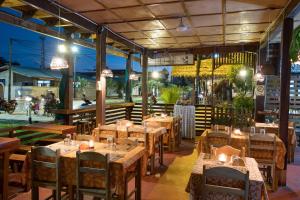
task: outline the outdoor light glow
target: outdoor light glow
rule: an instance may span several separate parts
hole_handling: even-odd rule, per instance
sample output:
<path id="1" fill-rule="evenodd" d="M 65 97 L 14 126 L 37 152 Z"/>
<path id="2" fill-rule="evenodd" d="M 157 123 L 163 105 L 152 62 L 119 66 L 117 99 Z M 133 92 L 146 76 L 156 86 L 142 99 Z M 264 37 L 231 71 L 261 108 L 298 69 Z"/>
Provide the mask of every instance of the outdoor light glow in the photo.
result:
<path id="1" fill-rule="evenodd" d="M 245 69 L 241 69 L 243 70 L 240 70 L 239 75 L 243 78 L 245 78 L 247 75 L 247 71 Z"/>
<path id="2" fill-rule="evenodd" d="M 28 103 L 29 102 L 32 100 L 32 97 L 28 96 L 26 96 L 25 99 Z"/>
<path id="3" fill-rule="evenodd" d="M 56 56 L 54 57 L 53 57 L 50 64 L 50 68 L 53 69 L 62 69 L 67 68 L 69 67 L 67 62 L 64 58 Z"/>
<path id="4" fill-rule="evenodd" d="M 72 45 L 71 50 L 73 53 L 78 53 L 79 50 L 77 46 L 73 46 Z"/>
<path id="5" fill-rule="evenodd" d="M 67 49 L 65 45 L 64 44 L 60 44 L 59 46 L 58 44 L 58 52 L 61 53 L 66 53 L 67 51 Z"/>
<path id="6" fill-rule="evenodd" d="M 214 56 L 214 58 L 219 58 L 219 54 L 217 53 L 215 53 Z"/>
<path id="7" fill-rule="evenodd" d="M 156 79 L 159 78 L 160 75 L 159 75 L 158 71 L 153 71 L 152 74 L 152 78 Z"/>

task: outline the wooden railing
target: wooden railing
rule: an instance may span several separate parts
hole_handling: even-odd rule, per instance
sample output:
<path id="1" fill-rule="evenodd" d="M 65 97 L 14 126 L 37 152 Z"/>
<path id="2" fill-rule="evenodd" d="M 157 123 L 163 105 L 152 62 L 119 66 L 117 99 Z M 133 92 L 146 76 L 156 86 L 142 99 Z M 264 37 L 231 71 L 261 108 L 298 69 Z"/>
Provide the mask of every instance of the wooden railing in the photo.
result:
<path id="1" fill-rule="evenodd" d="M 106 124 L 109 124 L 114 123 L 119 119 L 128 119 L 130 120 L 131 115 L 131 111 L 134 106 L 134 103 L 124 103 L 120 104 L 114 104 L 106 105 L 106 114 L 105 112 L 106 120 Z M 90 120 L 96 117 L 96 107 L 97 106 L 93 105 L 85 108 L 78 109 L 70 111 L 71 110 L 58 109 L 60 110 L 53 110 L 53 113 L 58 114 L 65 115 L 68 120 L 71 116 L 72 121 L 68 123 L 73 123 L 79 120 Z"/>
<path id="2" fill-rule="evenodd" d="M 196 132 L 198 133 L 202 133 L 205 129 L 210 127 L 211 125 L 211 106 L 209 105 L 196 105 L 195 108 L 195 124 Z M 165 113 L 165 112 L 169 113 L 173 112 L 174 108 L 174 104 L 154 104 L 156 105 L 152 105 L 152 109 L 148 108 L 148 112 L 161 113 Z M 137 124 L 141 124 L 142 120 L 142 106 L 140 103 L 136 103 L 134 107 L 133 108 L 131 115 L 131 120 L 133 121 Z"/>

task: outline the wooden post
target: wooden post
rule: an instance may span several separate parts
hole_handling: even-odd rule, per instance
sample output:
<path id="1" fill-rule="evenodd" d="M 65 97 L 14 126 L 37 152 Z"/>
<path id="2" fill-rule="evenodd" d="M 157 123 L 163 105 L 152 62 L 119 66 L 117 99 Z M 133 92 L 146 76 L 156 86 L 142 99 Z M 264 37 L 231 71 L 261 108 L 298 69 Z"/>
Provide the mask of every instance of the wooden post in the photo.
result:
<path id="1" fill-rule="evenodd" d="M 148 71 L 147 73 L 148 59 L 148 55 L 147 50 L 145 50 L 142 55 L 142 64 L 141 62 L 142 68 L 142 116 L 146 116 L 147 115 L 148 103 L 148 96 L 147 81 Z"/>
<path id="2" fill-rule="evenodd" d="M 197 54 L 197 58 L 196 73 L 196 84 L 195 82 L 196 87 L 196 91 L 195 95 L 196 99 L 195 102 L 197 104 L 199 103 L 198 96 L 200 92 L 200 65 L 201 63 L 200 56 L 201 55 Z"/>
<path id="3" fill-rule="evenodd" d="M 73 56 L 71 48 L 72 44 L 71 40 L 66 40 L 66 45 L 68 50 L 66 55 L 66 59 L 69 66 L 66 72 L 67 77 L 65 89 L 64 110 L 65 109 L 71 112 L 73 109 L 73 77 L 74 63 Z M 73 115 L 65 115 L 65 120 L 66 124 L 70 125 L 73 123 L 72 116 Z"/>
<path id="4" fill-rule="evenodd" d="M 128 73 L 125 73 L 127 82 L 126 81 L 126 86 L 125 95 L 126 93 L 125 100 L 127 102 L 132 102 L 131 85 L 131 79 L 130 81 L 129 77 L 132 71 L 131 63 L 132 59 L 132 53 L 129 53 L 126 61 L 126 72 Z"/>
<path id="5" fill-rule="evenodd" d="M 96 35 L 96 85 L 96 121 L 97 125 L 100 124 L 102 125 L 105 124 L 105 107 L 106 87 L 106 78 L 100 75 L 105 68 L 106 66 L 106 40 L 107 30 L 103 28 L 100 28 L 100 29 Z"/>
<path id="6" fill-rule="evenodd" d="M 291 66 L 289 54 L 290 45 L 292 40 L 293 28 L 293 19 L 291 18 L 286 18 L 285 20 L 284 18 L 281 40 L 281 53 L 280 66 L 281 70 L 280 77 L 280 115 L 279 131 L 281 140 L 284 142 L 286 149 L 288 149 L 288 127 L 289 113 L 290 83 L 290 77 L 291 71 L 290 66 Z M 287 159 L 287 155 L 288 157 L 287 153 L 285 156 L 285 160 L 284 171 L 282 174 L 282 179 L 281 181 L 282 185 L 286 185 L 286 179 Z"/>

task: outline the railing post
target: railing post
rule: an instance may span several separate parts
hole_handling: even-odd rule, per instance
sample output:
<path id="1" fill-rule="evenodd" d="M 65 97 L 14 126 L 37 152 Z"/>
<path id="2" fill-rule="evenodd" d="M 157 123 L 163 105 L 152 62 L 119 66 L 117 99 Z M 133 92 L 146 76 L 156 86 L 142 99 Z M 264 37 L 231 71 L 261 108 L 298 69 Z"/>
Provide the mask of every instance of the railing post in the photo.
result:
<path id="1" fill-rule="evenodd" d="M 148 109 L 148 93 L 147 84 L 147 80 L 148 72 L 147 74 L 148 60 L 148 55 L 147 50 L 145 50 L 142 55 L 142 64 L 141 62 L 142 68 L 142 117 L 147 115 Z"/>
<path id="2" fill-rule="evenodd" d="M 106 67 L 106 41 L 107 31 L 105 28 L 101 27 L 98 31 L 96 35 L 96 86 L 97 90 L 96 91 L 96 124 L 105 124 L 105 107 L 106 87 L 106 78 L 102 76 L 101 77 L 102 72 Z"/>

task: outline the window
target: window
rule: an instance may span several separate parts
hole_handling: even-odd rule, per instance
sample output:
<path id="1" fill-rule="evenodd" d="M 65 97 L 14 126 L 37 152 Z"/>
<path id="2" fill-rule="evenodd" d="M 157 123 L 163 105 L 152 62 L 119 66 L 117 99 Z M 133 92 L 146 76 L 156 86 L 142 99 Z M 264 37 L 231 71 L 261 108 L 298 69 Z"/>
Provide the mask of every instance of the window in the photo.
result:
<path id="1" fill-rule="evenodd" d="M 38 80 L 38 86 L 41 87 L 50 87 L 50 81 L 48 80 Z"/>

